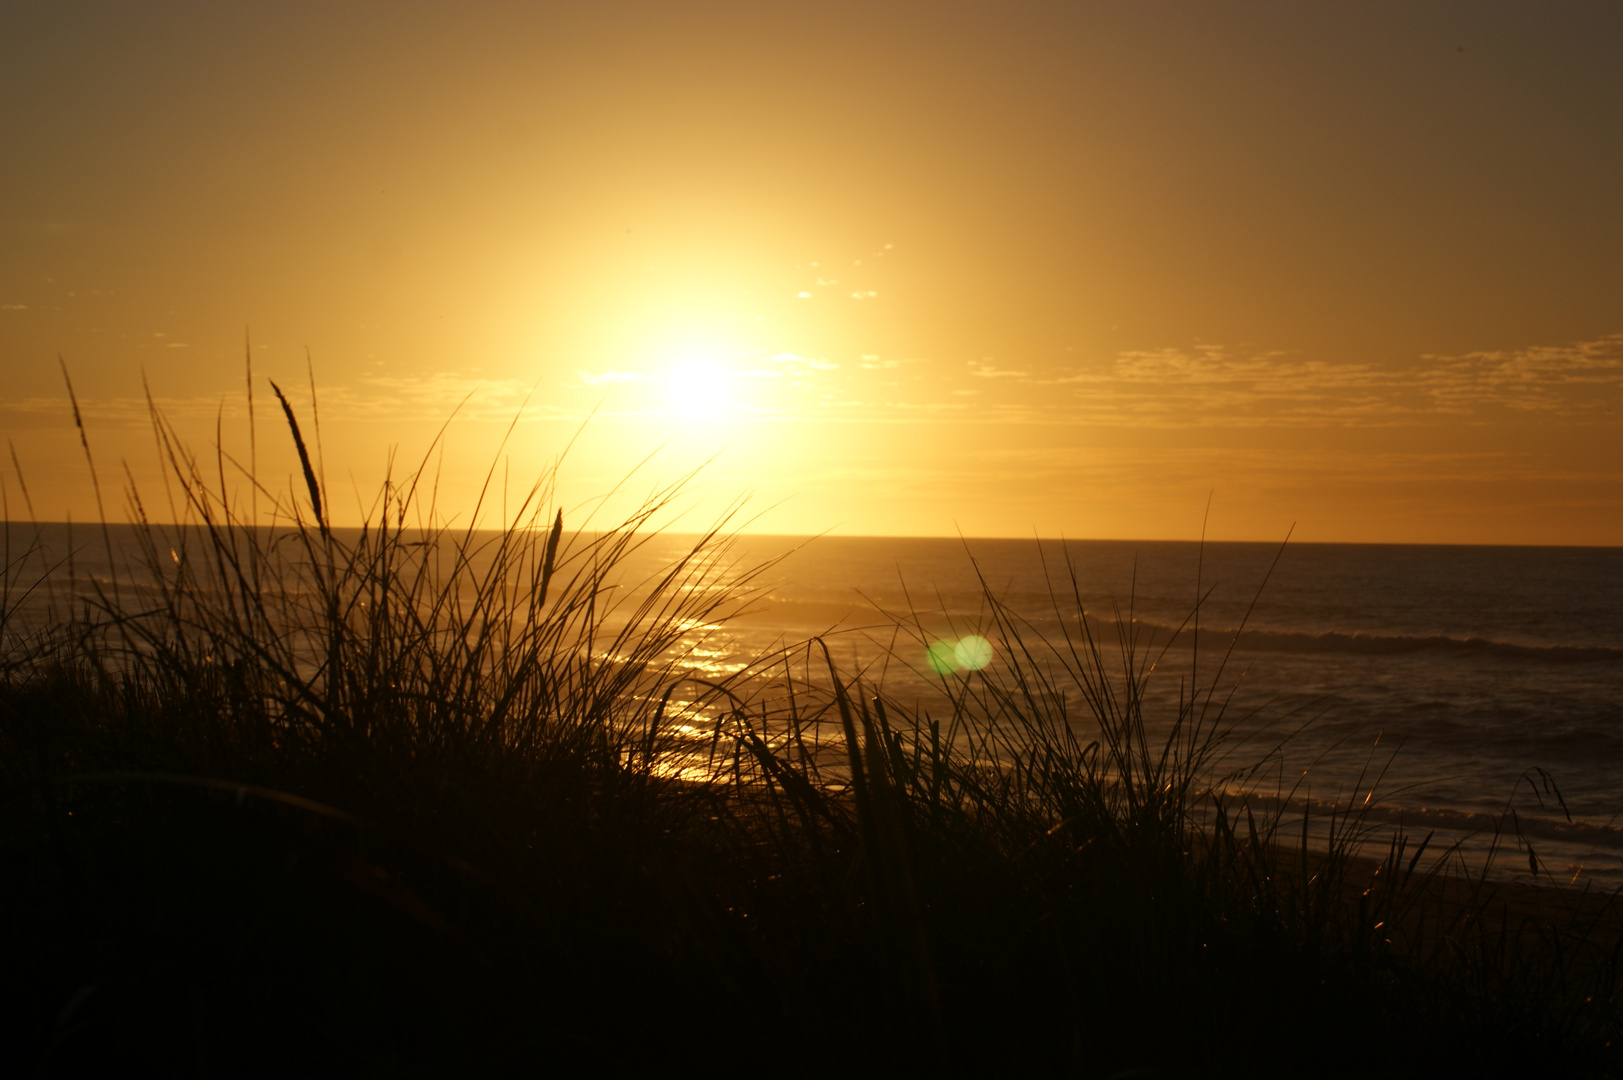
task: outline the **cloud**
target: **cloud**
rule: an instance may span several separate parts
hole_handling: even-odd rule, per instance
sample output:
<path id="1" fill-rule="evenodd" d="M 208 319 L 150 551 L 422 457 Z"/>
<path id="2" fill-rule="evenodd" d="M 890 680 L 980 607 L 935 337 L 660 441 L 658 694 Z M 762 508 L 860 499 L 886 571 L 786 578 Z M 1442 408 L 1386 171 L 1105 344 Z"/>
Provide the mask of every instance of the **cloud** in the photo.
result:
<path id="1" fill-rule="evenodd" d="M 983 362 L 977 366 L 971 365 L 970 374 L 975 377 L 995 379 L 1004 378 L 1010 378 L 1023 379 L 1027 377 L 1027 372 L 1015 370 L 1001 369 L 989 362 Z"/>
<path id="2" fill-rule="evenodd" d="M 732 411 L 784 418 L 909 422 L 956 415 L 969 422 L 1144 428 L 1234 428 L 1393 427 L 1458 422 L 1487 424 L 1538 417 L 1610 422 L 1623 418 L 1623 334 L 1564 346 L 1422 358 L 1405 366 L 1320 361 L 1281 351 L 1248 352 L 1217 344 L 1124 352 L 1092 363 L 1064 368 L 1004 367 L 989 357 L 954 370 L 922 360 L 884 360 L 875 352 L 846 367 L 828 360 L 781 352 L 758 361 L 760 371 L 790 376 L 756 384 L 772 392 Z M 921 365 L 898 382 L 889 372 L 913 364 Z"/>
<path id="3" fill-rule="evenodd" d="M 953 418 L 959 422 L 1162 429 L 1188 428 L 1295 429 L 1523 423 L 1623 424 L 1623 333 L 1566 345 L 1421 357 L 1407 366 L 1324 362 L 1278 351 L 1250 352 L 1217 345 L 1130 351 L 1065 368 L 1002 367 L 989 358 L 960 366 L 915 359 L 885 360 L 871 352 L 850 364 L 789 352 L 751 358 L 749 368 L 727 373 L 737 390 L 722 412 L 735 419 L 907 423 Z M 599 396 L 611 385 L 654 382 L 654 374 L 613 369 L 599 372 L 576 371 L 564 390 L 531 398 L 530 383 L 452 373 L 362 376 L 320 391 L 322 420 L 445 421 L 454 407 L 463 419 L 510 422 L 519 411 L 532 418 L 625 418 L 661 414 L 634 400 L 616 403 L 621 412 L 603 410 Z M 200 396 L 164 398 L 157 403 L 173 419 L 242 415 L 240 401 Z M 62 398 L 27 398 L 0 402 L 0 412 L 20 423 L 44 424 L 68 415 Z M 103 423 L 146 423 L 146 403 L 139 398 L 83 400 L 86 415 Z"/>
<path id="4" fill-rule="evenodd" d="M 794 353 L 786 352 L 772 355 L 765 358 L 766 363 L 783 365 L 793 370 L 806 370 L 829 371 L 839 369 L 839 364 L 825 359 L 804 357 Z"/>
<path id="5" fill-rule="evenodd" d="M 510 420 L 531 396 L 532 384 L 512 379 L 485 379 L 446 372 L 409 376 L 365 376 L 330 390 L 320 389 L 322 413 L 361 419 L 422 419 L 443 422 L 454 407 L 462 418 L 481 420 Z M 531 404 L 528 411 L 557 412 L 552 406 Z"/>
<path id="6" fill-rule="evenodd" d="M 23 304 L 4 304 L 0 306 L 0 310 L 16 311 L 27 310 L 27 306 Z"/>
<path id="7" fill-rule="evenodd" d="M 620 371 L 612 369 L 606 372 L 596 374 L 583 371 L 577 371 L 577 375 L 585 386 L 592 386 L 647 381 L 653 377 L 644 373 L 629 371 Z"/>
<path id="8" fill-rule="evenodd" d="M 146 400 L 137 397 L 88 398 L 79 397 L 80 412 L 89 427 L 105 426 L 148 425 L 150 417 Z M 55 423 L 72 424 L 72 409 L 66 396 L 9 399 L 0 403 L 0 415 L 28 426 L 49 426 Z M 199 396 L 190 397 L 155 397 L 153 404 L 170 419 L 214 419 L 217 414 L 229 420 L 246 416 L 246 405 L 238 400 Z"/>
<path id="9" fill-rule="evenodd" d="M 1236 354 L 1219 345 L 1123 352 L 1105 363 L 1037 382 L 1071 387 L 1063 408 L 1083 422 L 1146 425 L 1224 424 L 1242 426 L 1392 426 L 1452 416 L 1484 420 L 1536 413 L 1551 417 L 1594 418 L 1616 413 L 1623 404 L 1623 334 L 1566 345 L 1448 356 L 1427 355 L 1405 368 L 1317 361 L 1279 352 Z"/>
<path id="10" fill-rule="evenodd" d="M 1430 364 L 1424 388 L 1444 411 L 1472 412 L 1488 405 L 1519 411 L 1571 416 L 1615 411 L 1623 401 L 1623 333 L 1592 341 L 1557 347 L 1539 347 L 1509 352 L 1478 352 L 1461 356 L 1423 357 Z"/>

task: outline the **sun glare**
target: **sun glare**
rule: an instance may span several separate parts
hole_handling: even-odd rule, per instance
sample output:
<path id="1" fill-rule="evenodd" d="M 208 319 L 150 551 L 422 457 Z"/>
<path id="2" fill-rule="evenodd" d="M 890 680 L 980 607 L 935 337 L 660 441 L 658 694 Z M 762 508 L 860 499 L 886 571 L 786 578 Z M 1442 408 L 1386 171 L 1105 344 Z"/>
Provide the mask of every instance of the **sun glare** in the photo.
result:
<path id="1" fill-rule="evenodd" d="M 714 419 L 722 414 L 731 403 L 732 389 L 732 374 L 712 351 L 700 349 L 688 349 L 674 356 L 658 378 L 664 389 L 665 406 L 675 417 L 694 420 Z"/>

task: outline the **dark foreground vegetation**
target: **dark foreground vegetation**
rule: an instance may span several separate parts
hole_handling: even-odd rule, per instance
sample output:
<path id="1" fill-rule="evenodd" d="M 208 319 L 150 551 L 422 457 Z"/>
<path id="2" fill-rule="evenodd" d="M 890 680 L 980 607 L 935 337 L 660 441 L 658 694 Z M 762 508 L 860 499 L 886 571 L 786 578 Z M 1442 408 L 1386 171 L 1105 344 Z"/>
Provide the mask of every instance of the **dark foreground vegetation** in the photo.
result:
<path id="1" fill-rule="evenodd" d="M 647 580 L 621 580 L 645 523 L 565 534 L 541 487 L 499 536 L 407 528 L 425 497 L 408 482 L 388 488 L 367 531 L 341 540 L 325 527 L 315 472 L 297 506 L 289 499 L 228 506 L 171 440 L 177 511 L 190 528 L 149 528 L 140 584 L 93 583 L 97 596 L 27 634 L 16 603 L 36 578 L 26 552 L 8 554 L 8 646 L 0 689 L 0 1068 L 9 1076 L 497 1076 L 546 1074 L 1193 1076 L 1606 1076 L 1622 1069 L 1617 913 L 1607 898 L 1498 893 L 1407 838 L 1368 838 L 1354 814 L 1292 823 L 1212 764 L 1223 732 L 1218 678 L 1166 717 L 1143 709 L 1149 654 L 1129 638 L 1098 642 L 1073 609 L 1068 637 L 1050 641 L 992 602 L 999 663 L 951 682 L 940 705 L 891 700 L 811 643 L 722 680 L 693 677 L 682 645 L 750 588 L 714 535 Z"/>

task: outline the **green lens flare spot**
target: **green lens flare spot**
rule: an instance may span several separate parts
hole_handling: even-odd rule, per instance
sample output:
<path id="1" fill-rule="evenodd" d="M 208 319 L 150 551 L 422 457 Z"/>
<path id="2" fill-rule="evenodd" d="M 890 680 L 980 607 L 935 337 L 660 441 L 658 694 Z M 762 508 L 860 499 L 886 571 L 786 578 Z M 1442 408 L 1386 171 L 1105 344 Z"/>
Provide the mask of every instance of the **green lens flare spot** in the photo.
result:
<path id="1" fill-rule="evenodd" d="M 927 661 L 932 671 L 939 675 L 949 674 L 957 670 L 959 666 L 955 660 L 955 646 L 949 641 L 937 641 L 928 647 L 927 656 Z"/>
<path id="2" fill-rule="evenodd" d="M 953 658 L 957 666 L 965 670 L 976 671 L 983 669 L 993 660 L 993 649 L 991 643 L 984 637 L 977 635 L 970 635 L 961 639 L 953 649 Z"/>

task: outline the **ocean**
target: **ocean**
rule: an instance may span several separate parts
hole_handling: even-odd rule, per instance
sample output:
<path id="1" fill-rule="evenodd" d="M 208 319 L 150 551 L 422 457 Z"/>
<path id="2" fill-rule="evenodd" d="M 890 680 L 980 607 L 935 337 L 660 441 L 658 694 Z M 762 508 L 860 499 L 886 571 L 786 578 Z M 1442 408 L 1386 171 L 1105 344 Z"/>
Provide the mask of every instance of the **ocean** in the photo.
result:
<path id="1" fill-rule="evenodd" d="M 1456 844 L 1469 865 L 1480 867 L 1509 809 L 1516 823 L 1499 834 L 1493 877 L 1527 876 L 1530 843 L 1545 873 L 1565 884 L 1623 885 L 1623 548 L 1083 541 L 821 538 L 810 542 L 751 536 L 739 544 L 745 563 L 793 552 L 773 567 L 755 612 L 732 622 L 704 644 L 709 653 L 742 657 L 821 633 L 848 670 L 865 669 L 893 695 L 928 703 L 952 680 L 983 677 L 973 670 L 936 671 L 928 645 L 982 635 L 993 648 L 986 675 L 1007 662 L 985 600 L 989 593 L 1051 638 L 1080 601 L 1109 656 L 1118 620 L 1131 621 L 1141 647 L 1159 658 L 1149 684 L 1162 709 L 1175 709 L 1178 693 L 1215 686 L 1229 733 L 1219 766 L 1237 772 L 1266 761 L 1253 782 L 1321 815 L 1332 805 L 1356 804 L 1378 836 L 1401 824 L 1414 844 L 1433 832 L 1432 853 Z M 1199 648 L 1190 647 L 1199 588 Z M 897 615 L 923 631 L 897 635 Z M 1092 720 L 1080 706 L 1073 724 L 1085 732 Z"/>
<path id="2" fill-rule="evenodd" d="M 841 669 L 905 704 L 938 709 L 961 680 L 996 678 L 1009 665 L 1008 646 L 990 616 L 988 596 L 1026 620 L 1031 634 L 1054 637 L 1080 606 L 1110 657 L 1120 628 L 1129 626 L 1140 655 L 1155 657 L 1149 709 L 1167 714 L 1192 687 L 1221 705 L 1224 737 L 1213 778 L 1221 785 L 1246 772 L 1246 786 L 1322 823 L 1330 806 L 1353 806 L 1377 838 L 1400 825 L 1415 843 L 1431 833 L 1433 853 L 1453 846 L 1477 869 L 1496 843 L 1493 877 L 1527 877 L 1530 843 L 1549 878 L 1565 884 L 1623 887 L 1623 548 L 985 540 L 751 536 L 734 539 L 730 557 L 740 569 L 771 563 L 754 581 L 754 596 L 739 616 L 693 630 L 684 644 L 693 667 L 712 677 L 740 670 L 767 656 L 822 637 Z M 10 525 L 10 598 L 47 577 L 8 628 L 13 635 L 65 610 L 60 601 L 70 575 L 82 596 L 92 581 L 139 591 L 141 573 L 109 567 L 97 527 L 34 526 Z M 629 569 L 633 576 L 691 547 L 692 537 L 665 533 L 652 538 Z M 1086 737 L 1093 721 L 1078 697 L 1070 723 Z M 115 527 L 114 548 L 127 548 L 134 530 Z M 17 557 L 37 537 L 40 547 L 23 563 Z"/>

